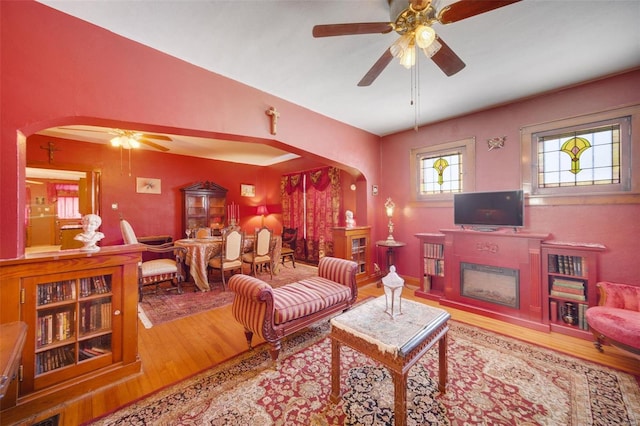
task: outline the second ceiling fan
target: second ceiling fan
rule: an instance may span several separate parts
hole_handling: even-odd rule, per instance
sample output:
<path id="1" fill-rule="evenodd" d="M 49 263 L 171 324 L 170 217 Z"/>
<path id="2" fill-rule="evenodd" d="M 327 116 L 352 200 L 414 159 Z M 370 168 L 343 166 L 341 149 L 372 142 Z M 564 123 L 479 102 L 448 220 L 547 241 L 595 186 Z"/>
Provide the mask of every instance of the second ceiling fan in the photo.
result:
<path id="1" fill-rule="evenodd" d="M 370 86 L 395 56 L 404 67 L 410 68 L 415 64 L 417 49 L 421 50 L 448 76 L 452 76 L 464 68 L 465 64 L 432 28 L 433 23 L 447 24 L 455 22 L 521 1 L 522 0 L 460 0 L 437 11 L 431 0 L 388 0 L 390 7 L 391 22 L 352 23 L 317 25 L 313 29 L 313 36 L 317 38 L 335 36 L 397 32 L 400 36 L 382 55 L 359 82 L 357 86 Z"/>

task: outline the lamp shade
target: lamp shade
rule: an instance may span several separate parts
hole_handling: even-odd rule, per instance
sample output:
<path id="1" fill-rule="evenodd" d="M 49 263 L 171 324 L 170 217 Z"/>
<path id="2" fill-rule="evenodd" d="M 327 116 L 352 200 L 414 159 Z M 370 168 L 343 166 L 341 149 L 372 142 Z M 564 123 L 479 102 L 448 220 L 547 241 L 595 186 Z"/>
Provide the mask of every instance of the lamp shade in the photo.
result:
<path id="1" fill-rule="evenodd" d="M 267 209 L 265 205 L 261 205 L 257 207 L 257 215 L 259 215 L 264 216 L 269 214 Z"/>

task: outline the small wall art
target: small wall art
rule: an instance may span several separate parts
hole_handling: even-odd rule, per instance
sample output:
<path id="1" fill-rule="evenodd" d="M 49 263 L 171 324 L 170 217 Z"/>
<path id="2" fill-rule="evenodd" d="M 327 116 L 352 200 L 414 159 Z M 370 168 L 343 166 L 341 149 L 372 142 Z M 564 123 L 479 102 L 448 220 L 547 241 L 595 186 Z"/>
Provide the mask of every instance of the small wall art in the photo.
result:
<path id="1" fill-rule="evenodd" d="M 156 178 L 136 177 L 136 189 L 137 193 L 156 194 L 161 194 L 161 180 Z"/>
<path id="2" fill-rule="evenodd" d="M 247 184 L 241 184 L 241 196 L 246 197 L 254 197 L 255 195 L 255 185 Z"/>

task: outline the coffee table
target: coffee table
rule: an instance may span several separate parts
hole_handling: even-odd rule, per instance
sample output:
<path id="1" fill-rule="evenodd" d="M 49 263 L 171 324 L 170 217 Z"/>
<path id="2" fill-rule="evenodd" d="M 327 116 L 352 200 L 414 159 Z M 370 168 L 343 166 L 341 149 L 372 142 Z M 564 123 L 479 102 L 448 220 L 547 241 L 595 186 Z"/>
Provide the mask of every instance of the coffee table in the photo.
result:
<path id="1" fill-rule="evenodd" d="M 435 343 L 439 341 L 439 392 L 446 393 L 447 371 L 447 333 L 449 329 L 448 322 L 450 315 L 447 311 L 409 300 L 402 299 L 402 314 L 393 318 L 384 312 L 386 306 L 385 297 L 381 296 L 371 301 L 363 303 L 336 317 L 331 320 L 332 369 L 331 374 L 332 389 L 329 399 L 334 403 L 339 402 L 341 397 L 340 384 L 340 353 L 342 343 L 374 359 L 388 368 L 393 379 L 394 389 L 394 408 L 395 426 L 406 425 L 406 390 L 408 371 Z"/>

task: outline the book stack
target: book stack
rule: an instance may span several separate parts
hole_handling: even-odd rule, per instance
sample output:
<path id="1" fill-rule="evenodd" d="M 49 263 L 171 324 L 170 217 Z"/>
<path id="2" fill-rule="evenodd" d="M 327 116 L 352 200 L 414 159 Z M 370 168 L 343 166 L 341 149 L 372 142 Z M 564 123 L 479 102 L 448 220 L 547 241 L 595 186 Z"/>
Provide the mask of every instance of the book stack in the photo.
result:
<path id="1" fill-rule="evenodd" d="M 585 259 L 581 256 L 576 256 L 553 254 L 548 254 L 548 268 L 550 273 L 557 273 L 576 276 L 587 276 L 587 265 Z"/>
<path id="2" fill-rule="evenodd" d="M 424 262 L 424 269 L 425 275 L 440 276 L 444 276 L 444 246 L 441 244 L 424 243 L 424 251 L 425 255 Z"/>
<path id="3" fill-rule="evenodd" d="M 552 282 L 551 295 L 555 297 L 579 301 L 586 301 L 585 288 L 584 282 L 559 278 L 553 278 Z"/>

